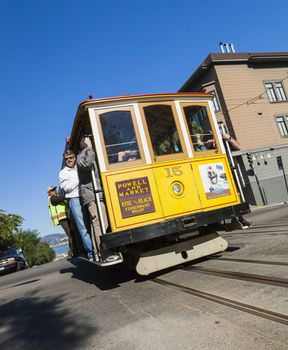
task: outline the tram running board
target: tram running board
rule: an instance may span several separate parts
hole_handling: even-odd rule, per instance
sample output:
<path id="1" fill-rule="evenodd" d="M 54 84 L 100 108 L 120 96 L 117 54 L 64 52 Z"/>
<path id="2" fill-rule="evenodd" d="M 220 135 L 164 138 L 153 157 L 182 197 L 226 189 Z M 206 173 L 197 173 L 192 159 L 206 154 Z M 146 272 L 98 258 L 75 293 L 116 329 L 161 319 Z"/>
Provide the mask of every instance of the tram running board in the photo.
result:
<path id="1" fill-rule="evenodd" d="M 136 266 L 137 273 L 141 275 L 145 275 L 180 264 L 188 262 L 196 259 L 223 251 L 227 249 L 228 245 L 227 241 L 225 240 L 216 233 L 212 233 L 204 236 L 194 238 L 184 242 L 178 243 L 162 248 L 152 251 L 142 253 Z"/>
<path id="2" fill-rule="evenodd" d="M 81 260 L 88 262 L 92 264 L 94 264 L 100 267 L 107 267 L 118 264 L 123 263 L 123 259 L 122 254 L 119 253 L 119 259 L 112 261 L 107 261 L 103 262 L 99 261 L 91 261 L 87 258 L 83 257 L 77 257 Z"/>

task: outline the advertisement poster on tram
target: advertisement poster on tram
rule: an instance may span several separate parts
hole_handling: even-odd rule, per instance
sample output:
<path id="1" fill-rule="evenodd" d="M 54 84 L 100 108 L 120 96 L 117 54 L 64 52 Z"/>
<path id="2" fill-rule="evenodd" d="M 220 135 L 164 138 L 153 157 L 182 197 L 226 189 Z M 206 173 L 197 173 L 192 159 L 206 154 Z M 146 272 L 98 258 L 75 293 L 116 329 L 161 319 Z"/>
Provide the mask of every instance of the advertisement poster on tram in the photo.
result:
<path id="1" fill-rule="evenodd" d="M 136 178 L 129 180 L 120 181 L 115 183 L 117 191 L 122 217 L 122 218 L 126 218 L 149 213 L 154 212 L 155 208 L 152 196 L 149 182 L 148 177 L 142 177 L 140 178 Z"/>
<path id="2" fill-rule="evenodd" d="M 219 163 L 214 163 L 202 165 L 199 165 L 199 170 L 207 199 L 212 199 L 224 196 L 230 195 L 231 193 L 227 179 L 226 173 L 224 168 L 224 164 L 221 162 L 217 162 Z"/>

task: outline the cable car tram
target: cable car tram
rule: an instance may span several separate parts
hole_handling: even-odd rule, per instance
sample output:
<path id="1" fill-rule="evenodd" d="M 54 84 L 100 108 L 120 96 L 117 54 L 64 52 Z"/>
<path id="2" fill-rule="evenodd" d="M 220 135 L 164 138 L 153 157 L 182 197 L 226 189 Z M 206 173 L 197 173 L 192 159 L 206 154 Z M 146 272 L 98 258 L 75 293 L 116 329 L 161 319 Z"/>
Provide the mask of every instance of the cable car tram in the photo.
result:
<path id="1" fill-rule="evenodd" d="M 80 140 L 84 135 L 90 135 L 96 155 L 101 188 L 98 188 L 94 180 L 95 196 L 101 223 L 101 250 L 110 250 L 121 255 L 125 261 L 134 264 L 138 273 L 144 275 L 225 250 L 229 244 L 215 231 L 215 223 L 250 212 L 248 204 L 241 201 L 235 184 L 211 102 L 213 95 L 205 93 L 173 93 L 169 94 L 133 95 L 88 100 L 79 104 L 68 147 L 77 153 Z M 105 213 L 99 199 L 101 191 L 106 209 Z M 107 215 L 108 228 L 104 223 Z"/>

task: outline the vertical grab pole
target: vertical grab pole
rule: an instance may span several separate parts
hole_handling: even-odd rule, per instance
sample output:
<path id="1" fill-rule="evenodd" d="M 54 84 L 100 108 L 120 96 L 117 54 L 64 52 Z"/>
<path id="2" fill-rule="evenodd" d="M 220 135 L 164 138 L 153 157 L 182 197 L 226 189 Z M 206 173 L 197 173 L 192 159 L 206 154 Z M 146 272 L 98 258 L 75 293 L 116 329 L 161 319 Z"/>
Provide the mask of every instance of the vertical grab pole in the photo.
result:
<path id="1" fill-rule="evenodd" d="M 232 170 L 233 170 L 234 176 L 236 180 L 240 194 L 240 197 L 242 202 L 245 202 L 245 199 L 240 182 L 235 165 L 231 151 L 229 143 L 227 140 L 222 140 L 225 142 L 228 158 L 230 162 Z M 224 130 L 226 132 L 225 126 L 221 123 L 218 124 L 221 134 L 222 134 Z"/>
<path id="2" fill-rule="evenodd" d="M 97 183 L 94 169 L 95 165 L 93 163 L 93 166 L 91 172 L 93 184 L 96 201 L 96 205 L 98 212 L 99 219 L 100 223 L 101 235 L 106 234 L 106 229 L 104 221 L 103 212 L 101 206 L 100 194 L 101 190 L 97 187 Z"/>

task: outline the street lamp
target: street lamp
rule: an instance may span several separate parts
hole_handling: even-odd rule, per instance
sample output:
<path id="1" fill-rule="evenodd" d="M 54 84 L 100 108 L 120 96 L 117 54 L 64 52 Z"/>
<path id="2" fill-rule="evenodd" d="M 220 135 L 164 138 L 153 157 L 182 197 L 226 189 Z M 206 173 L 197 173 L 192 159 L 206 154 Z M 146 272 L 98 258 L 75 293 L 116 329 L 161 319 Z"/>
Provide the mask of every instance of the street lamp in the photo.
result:
<path id="1" fill-rule="evenodd" d="M 254 174 L 255 178 L 259 191 L 263 204 L 264 205 L 268 204 L 263 193 L 263 191 L 260 185 L 260 183 L 257 175 L 256 170 L 253 164 L 254 161 L 257 160 L 257 165 L 260 165 L 260 161 L 258 160 L 259 154 L 253 155 L 249 152 L 246 153 L 246 154 L 248 162 L 250 167 L 253 171 L 253 176 Z M 264 156 L 263 157 L 264 159 Z"/>

